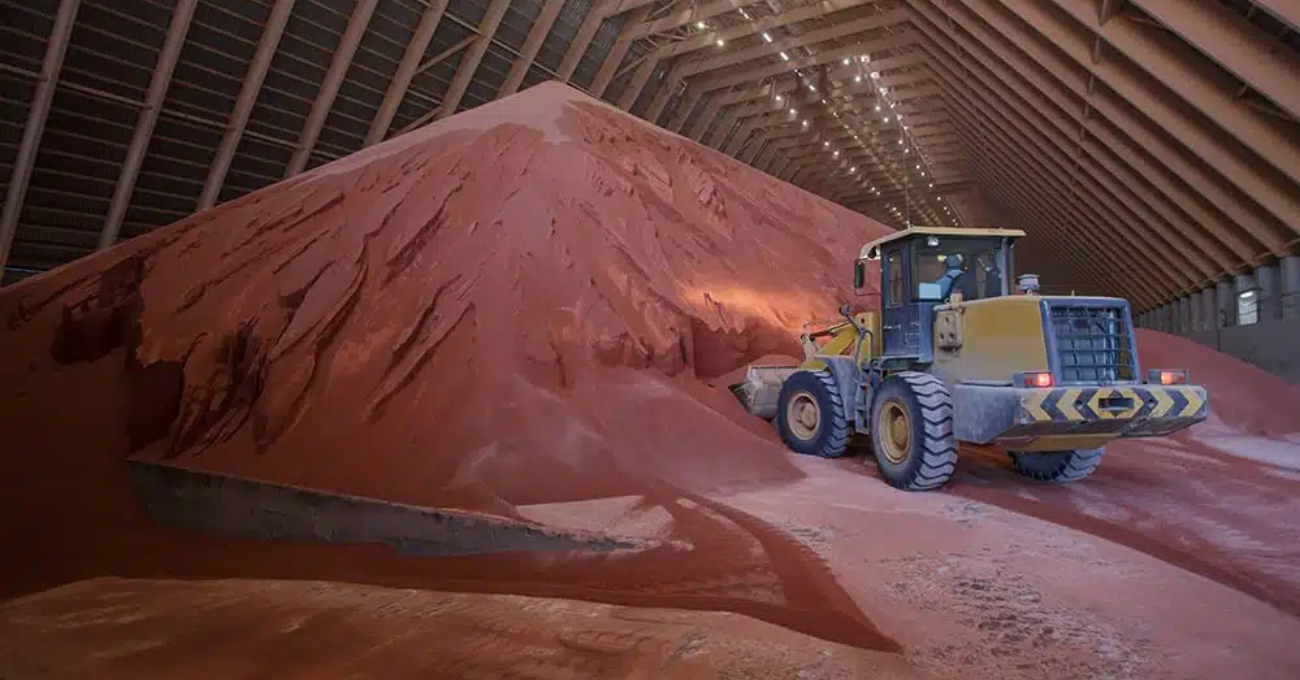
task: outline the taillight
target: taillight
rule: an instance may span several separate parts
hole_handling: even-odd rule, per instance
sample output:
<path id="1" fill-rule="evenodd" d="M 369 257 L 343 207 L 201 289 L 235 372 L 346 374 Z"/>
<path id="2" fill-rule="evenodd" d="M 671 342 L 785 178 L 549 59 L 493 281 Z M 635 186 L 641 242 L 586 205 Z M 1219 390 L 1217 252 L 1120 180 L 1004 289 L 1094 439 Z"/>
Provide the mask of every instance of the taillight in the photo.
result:
<path id="1" fill-rule="evenodd" d="M 1048 372 L 1033 372 L 1031 373 L 1023 373 L 1017 374 L 1017 381 L 1021 386 L 1033 388 L 1048 388 L 1053 386 L 1054 382 L 1052 374 Z"/>
<path id="2" fill-rule="evenodd" d="M 1176 385 L 1188 383 L 1189 379 L 1188 371 L 1176 369 L 1153 369 L 1148 372 L 1148 383 L 1153 383 L 1163 385 Z"/>

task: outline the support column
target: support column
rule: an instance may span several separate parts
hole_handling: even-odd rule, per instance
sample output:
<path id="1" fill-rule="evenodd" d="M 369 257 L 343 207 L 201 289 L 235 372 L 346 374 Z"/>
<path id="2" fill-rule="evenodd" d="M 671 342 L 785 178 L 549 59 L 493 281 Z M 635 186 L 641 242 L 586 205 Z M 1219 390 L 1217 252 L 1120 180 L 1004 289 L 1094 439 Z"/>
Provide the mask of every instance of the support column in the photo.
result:
<path id="1" fill-rule="evenodd" d="M 1201 295 L 1203 291 L 1197 291 L 1187 296 L 1188 304 L 1188 327 L 1190 332 L 1193 333 L 1203 330 L 1203 314 L 1204 308 L 1201 302 Z"/>
<path id="2" fill-rule="evenodd" d="M 1279 263 L 1282 319 L 1295 319 L 1300 318 L 1300 256 L 1293 255 L 1282 258 Z"/>
<path id="3" fill-rule="evenodd" d="M 1192 308 L 1191 299 L 1187 296 L 1178 299 L 1176 309 L 1178 320 L 1178 334 L 1186 336 L 1191 333 L 1193 328 L 1192 321 Z"/>
<path id="4" fill-rule="evenodd" d="M 1236 303 L 1233 283 L 1227 281 L 1217 282 L 1215 289 L 1216 297 L 1216 328 L 1236 326 Z"/>
<path id="5" fill-rule="evenodd" d="M 1255 269 L 1255 279 L 1257 286 L 1257 298 L 1259 323 L 1270 323 L 1281 319 L 1281 311 L 1279 289 L 1279 268 L 1275 265 L 1266 265 Z"/>
<path id="6" fill-rule="evenodd" d="M 1215 294 L 1215 290 L 1211 287 L 1202 290 L 1198 293 L 1201 312 L 1201 323 L 1200 330 L 1205 331 L 1211 331 L 1217 329 L 1217 307 Z"/>

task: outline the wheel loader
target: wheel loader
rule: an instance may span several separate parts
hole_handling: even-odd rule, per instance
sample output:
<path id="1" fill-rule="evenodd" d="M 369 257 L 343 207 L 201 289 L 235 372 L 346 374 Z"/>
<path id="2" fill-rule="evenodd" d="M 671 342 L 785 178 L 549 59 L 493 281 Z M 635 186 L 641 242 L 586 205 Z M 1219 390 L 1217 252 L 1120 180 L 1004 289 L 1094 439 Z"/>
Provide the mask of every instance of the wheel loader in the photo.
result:
<path id="1" fill-rule="evenodd" d="M 1014 468 L 1026 477 L 1049 482 L 1072 482 L 1088 476 L 1100 463 L 1106 443 L 1118 438 L 1163 436 L 1205 420 L 1208 406 L 1205 388 L 1190 384 L 1186 369 L 1141 369 L 1128 302 L 1120 298 L 1040 295 L 1037 276 L 1025 273 L 1013 283 L 1015 241 L 1025 235 L 1020 230 L 912 227 L 863 245 L 854 265 L 854 288 L 863 290 L 869 263 L 879 263 L 880 310 L 854 313 L 848 304 L 840 309 L 842 320 L 805 329 L 801 336 L 805 357 L 799 366 L 749 366 L 745 380 L 730 388 L 750 413 L 773 421 L 783 442 L 795 452 L 831 458 L 844 455 L 852 437 L 867 438 L 883 478 L 895 488 L 917 491 L 937 489 L 954 473 L 960 443 L 999 446 L 1009 454 Z"/>

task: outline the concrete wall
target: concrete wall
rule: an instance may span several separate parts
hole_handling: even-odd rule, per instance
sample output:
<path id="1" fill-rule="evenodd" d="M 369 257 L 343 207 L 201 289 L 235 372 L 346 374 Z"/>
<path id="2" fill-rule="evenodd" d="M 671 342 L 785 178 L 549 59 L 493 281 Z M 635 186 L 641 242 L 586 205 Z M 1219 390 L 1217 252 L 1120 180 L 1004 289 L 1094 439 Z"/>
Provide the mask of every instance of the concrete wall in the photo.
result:
<path id="1" fill-rule="evenodd" d="M 1293 319 L 1217 329 L 1213 331 L 1198 331 L 1182 335 L 1194 341 L 1248 362 L 1295 384 L 1300 384 L 1300 320 Z"/>
<path id="2" fill-rule="evenodd" d="M 1142 327 L 1182 336 L 1250 363 L 1296 384 L 1300 384 L 1300 257 L 1292 256 L 1261 267 L 1248 274 L 1238 274 L 1230 280 L 1177 299 L 1139 315 L 1137 323 Z M 1241 294 L 1254 294 L 1259 322 L 1242 326 L 1238 317 L 1238 299 Z"/>

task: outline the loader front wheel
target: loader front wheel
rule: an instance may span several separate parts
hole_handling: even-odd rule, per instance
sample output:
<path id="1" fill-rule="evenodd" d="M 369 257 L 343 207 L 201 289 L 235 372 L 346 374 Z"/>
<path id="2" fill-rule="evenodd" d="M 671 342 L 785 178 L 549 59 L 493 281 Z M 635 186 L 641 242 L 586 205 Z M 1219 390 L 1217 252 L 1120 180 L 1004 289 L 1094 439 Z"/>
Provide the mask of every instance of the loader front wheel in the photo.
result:
<path id="1" fill-rule="evenodd" d="M 830 372 L 801 370 L 791 374 L 782 386 L 778 401 L 777 426 L 782 441 L 792 450 L 798 453 L 829 458 L 838 458 L 845 452 L 850 436 L 847 412 L 834 377 Z"/>
<path id="2" fill-rule="evenodd" d="M 1016 470 L 1024 476 L 1041 481 L 1057 483 L 1067 483 L 1079 480 L 1090 475 L 1100 463 L 1104 452 L 1102 448 L 1051 452 L 1009 452 Z"/>
<path id="3" fill-rule="evenodd" d="M 871 437 L 876 460 L 883 477 L 892 487 L 912 491 L 932 490 L 942 486 L 954 473 L 957 456 L 956 443 L 953 430 L 953 413 L 950 393 L 943 382 L 929 374 L 916 372 L 900 372 L 886 379 L 875 399 L 871 419 Z"/>

